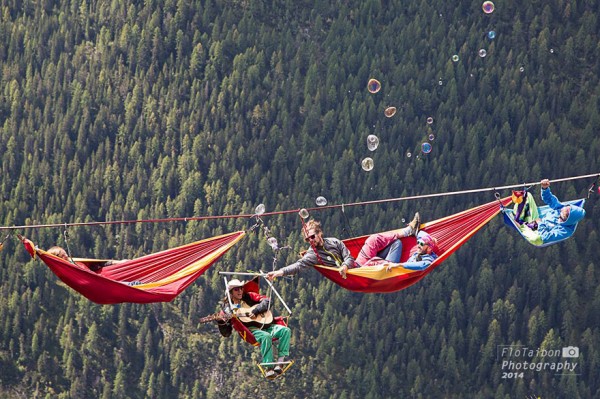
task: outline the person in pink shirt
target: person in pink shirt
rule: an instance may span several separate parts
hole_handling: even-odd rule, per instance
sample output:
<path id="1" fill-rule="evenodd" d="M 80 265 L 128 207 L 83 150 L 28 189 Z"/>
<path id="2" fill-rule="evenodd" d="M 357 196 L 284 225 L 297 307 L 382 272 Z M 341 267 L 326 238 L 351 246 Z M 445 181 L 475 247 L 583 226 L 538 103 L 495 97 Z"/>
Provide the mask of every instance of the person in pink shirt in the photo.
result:
<path id="1" fill-rule="evenodd" d="M 367 238 L 357 257 L 355 262 L 361 266 L 365 266 L 369 264 L 371 260 L 384 260 L 391 263 L 399 263 L 402 250 L 401 238 L 418 234 L 420 225 L 420 216 L 418 211 L 407 227 L 395 232 L 380 233 L 374 234 Z"/>

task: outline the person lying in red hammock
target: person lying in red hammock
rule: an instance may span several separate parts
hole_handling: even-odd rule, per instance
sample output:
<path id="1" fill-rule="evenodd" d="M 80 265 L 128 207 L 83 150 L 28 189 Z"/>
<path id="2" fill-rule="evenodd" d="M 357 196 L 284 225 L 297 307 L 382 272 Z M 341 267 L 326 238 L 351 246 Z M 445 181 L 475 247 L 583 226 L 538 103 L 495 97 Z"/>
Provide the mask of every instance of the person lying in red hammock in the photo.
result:
<path id="1" fill-rule="evenodd" d="M 62 247 L 58 246 L 52 246 L 47 252 L 62 259 L 71 262 L 69 263 L 74 263 L 67 253 Z M 100 268 L 124 262 L 126 260 L 109 260 L 105 262 L 96 262 L 92 265 L 89 266 L 90 270 L 94 271 L 98 271 Z"/>
<path id="2" fill-rule="evenodd" d="M 408 226 L 396 232 L 379 233 L 373 234 L 366 239 L 356 259 L 356 263 L 360 266 L 368 266 L 371 260 L 377 262 L 383 260 L 393 263 L 399 263 L 402 252 L 402 245 L 401 238 L 418 235 L 420 224 L 420 216 L 418 211 Z"/>
<path id="3" fill-rule="evenodd" d="M 417 250 L 408 258 L 406 262 L 388 265 L 386 269 L 389 273 L 394 267 L 401 267 L 413 270 L 424 270 L 437 258 L 437 254 L 435 252 L 437 249 L 437 240 L 426 232 L 422 231 L 417 234 Z"/>

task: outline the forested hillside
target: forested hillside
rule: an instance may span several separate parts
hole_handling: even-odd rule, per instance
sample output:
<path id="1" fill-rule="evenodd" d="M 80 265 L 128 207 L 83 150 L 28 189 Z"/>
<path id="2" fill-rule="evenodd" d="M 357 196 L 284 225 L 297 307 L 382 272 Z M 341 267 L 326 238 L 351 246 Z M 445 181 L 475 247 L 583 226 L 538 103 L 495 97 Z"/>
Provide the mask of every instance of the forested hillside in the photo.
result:
<path id="1" fill-rule="evenodd" d="M 252 0 L 0 0 L 0 226 L 179 217 L 250 214 L 262 202 L 269 212 L 314 207 L 317 196 L 324 196 L 330 205 L 539 181 L 600 172 L 600 2 L 592 0 L 496 1 L 494 13 L 483 13 L 481 1 L 404 0 L 284 1 Z M 0 398 L 328 398 L 600 398 L 600 273 L 598 266 L 600 195 L 595 191 L 586 204 L 587 215 L 571 240 L 542 249 L 531 246 L 496 218 L 421 282 L 395 294 L 356 294 L 336 286 L 313 270 L 275 283 L 292 309 L 292 370 L 276 381 L 264 381 L 256 365 L 260 352 L 235 336 L 223 339 L 213 324 L 199 325 L 198 319 L 214 312 L 224 290 L 221 271 L 271 269 L 273 253 L 260 229 L 248 235 L 172 303 L 95 305 L 67 287 L 38 260 L 32 260 L 14 234 L 24 234 L 42 248 L 65 244 L 64 228 L 13 229 L 0 254 Z M 232 218 L 203 221 L 68 227 L 68 245 L 74 256 L 126 259 L 252 226 L 253 220 Z M 491 192 L 313 211 L 311 215 L 324 223 L 325 235 L 343 238 L 399 228 L 418 210 L 427 222 L 495 199 Z M 507 374 L 501 348 L 511 345 L 548 350 L 579 347 L 578 367 L 571 373 L 539 369 Z M 304 247 L 299 216 L 294 213 L 263 217 L 280 244 L 289 246 L 276 266 L 288 265 Z M 551 184 L 560 199 L 584 198 L 594 178 Z M 382 89 L 373 95 L 366 88 L 370 77 L 380 80 Z M 378 136 L 380 145 L 373 153 L 366 148 L 369 133 Z M 372 156 L 375 168 L 365 172 L 360 161 Z M 574 360 L 536 356 L 530 362 Z M 431 154 L 420 153 L 423 141 L 432 144 Z M 391 105 L 399 111 L 389 119 L 383 113 Z M 539 204 L 539 186 L 532 188 Z"/>

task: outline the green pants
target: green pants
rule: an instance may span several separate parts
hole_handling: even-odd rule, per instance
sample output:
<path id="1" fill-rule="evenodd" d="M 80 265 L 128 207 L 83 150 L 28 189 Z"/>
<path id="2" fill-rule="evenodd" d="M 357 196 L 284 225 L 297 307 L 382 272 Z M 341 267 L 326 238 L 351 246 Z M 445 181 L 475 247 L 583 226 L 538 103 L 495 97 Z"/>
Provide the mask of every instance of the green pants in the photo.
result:
<path id="1" fill-rule="evenodd" d="M 273 339 L 278 339 L 278 356 L 289 356 L 289 349 L 291 333 L 290 328 L 276 324 L 273 324 L 268 327 L 263 329 L 251 328 L 250 329 L 255 338 L 260 345 L 261 354 L 263 363 L 273 363 L 273 356 L 272 343 Z"/>

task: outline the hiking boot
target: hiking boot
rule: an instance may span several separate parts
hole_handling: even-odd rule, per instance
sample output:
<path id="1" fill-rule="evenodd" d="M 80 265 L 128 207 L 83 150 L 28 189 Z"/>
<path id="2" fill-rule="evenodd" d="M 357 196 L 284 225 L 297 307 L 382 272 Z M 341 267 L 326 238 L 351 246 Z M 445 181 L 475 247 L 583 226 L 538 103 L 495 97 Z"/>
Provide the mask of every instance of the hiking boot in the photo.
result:
<path id="1" fill-rule="evenodd" d="M 277 377 L 280 374 L 273 369 L 268 369 L 265 374 L 265 378 L 269 379 L 273 379 Z"/>
<path id="2" fill-rule="evenodd" d="M 420 230 L 420 216 L 418 212 L 416 212 L 414 217 L 413 219 L 408 225 L 411 229 L 411 234 L 410 232 L 409 236 L 413 235 L 415 238 Z"/>

